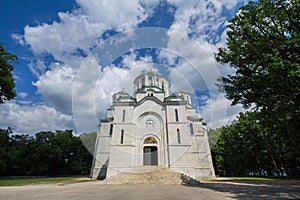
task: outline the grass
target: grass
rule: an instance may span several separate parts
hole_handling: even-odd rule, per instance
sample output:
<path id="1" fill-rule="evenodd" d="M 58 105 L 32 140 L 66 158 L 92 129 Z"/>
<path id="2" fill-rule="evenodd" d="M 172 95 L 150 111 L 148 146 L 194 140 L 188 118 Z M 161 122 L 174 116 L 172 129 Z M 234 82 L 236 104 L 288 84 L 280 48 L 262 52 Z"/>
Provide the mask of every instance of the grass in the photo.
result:
<path id="1" fill-rule="evenodd" d="M 299 178 L 277 177 L 218 177 L 215 179 L 197 179 L 200 181 L 216 181 L 221 183 L 222 182 L 232 182 L 249 183 L 264 183 L 268 184 L 277 183 L 300 183 L 300 179 Z"/>
<path id="2" fill-rule="evenodd" d="M 281 183 L 290 184 L 298 184 L 300 183 L 300 179 L 299 178 L 277 177 L 219 177 L 215 180 L 217 181 L 224 182 L 233 182 L 248 183 L 252 183 L 257 184 L 261 183 L 268 184 L 277 184 Z"/>
<path id="3" fill-rule="evenodd" d="M 75 183 L 91 181 L 91 179 L 82 177 L 81 178 L 77 177 L 56 177 L 54 178 L 24 178 L 6 179 L 0 179 L 0 186 L 14 186 L 33 185 L 48 184 L 65 185 Z"/>
<path id="4" fill-rule="evenodd" d="M 276 178 L 260 177 L 228 177 L 229 180 L 238 181 L 274 181 L 285 180 L 287 179 L 281 178 Z"/>

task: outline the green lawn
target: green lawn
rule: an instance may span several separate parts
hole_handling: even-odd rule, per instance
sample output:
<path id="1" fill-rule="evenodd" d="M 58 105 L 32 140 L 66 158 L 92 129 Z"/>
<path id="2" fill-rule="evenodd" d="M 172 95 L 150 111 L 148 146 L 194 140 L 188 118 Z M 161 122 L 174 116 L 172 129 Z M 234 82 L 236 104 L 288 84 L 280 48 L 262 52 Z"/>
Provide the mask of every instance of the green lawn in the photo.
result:
<path id="1" fill-rule="evenodd" d="M 76 183 L 82 182 L 91 181 L 91 179 L 82 177 L 56 177 L 54 178 L 25 178 L 7 179 L 0 179 L 0 186 L 17 186 L 28 185 L 47 184 L 55 184 L 62 185 Z"/>
<path id="2" fill-rule="evenodd" d="M 238 181 L 274 181 L 285 180 L 287 179 L 281 178 L 276 178 L 260 177 L 228 177 L 229 180 Z"/>
<path id="3" fill-rule="evenodd" d="M 218 181 L 233 182 L 254 183 L 260 183 L 258 182 L 265 183 L 270 183 L 270 184 L 274 183 L 278 183 L 282 182 L 287 183 L 292 183 L 296 182 L 299 183 L 300 181 L 300 179 L 299 178 L 277 177 L 241 177 L 219 177 L 214 180 Z"/>

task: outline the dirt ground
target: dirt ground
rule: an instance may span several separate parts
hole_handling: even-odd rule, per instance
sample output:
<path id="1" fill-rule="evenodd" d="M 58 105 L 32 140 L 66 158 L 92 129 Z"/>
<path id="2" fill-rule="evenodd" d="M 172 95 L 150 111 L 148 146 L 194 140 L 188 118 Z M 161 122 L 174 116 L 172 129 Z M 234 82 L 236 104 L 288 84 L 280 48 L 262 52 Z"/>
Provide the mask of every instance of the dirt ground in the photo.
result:
<path id="1" fill-rule="evenodd" d="M 287 199 L 300 199 L 300 181 L 290 182 L 274 182 L 270 183 L 262 182 L 243 182 L 221 181 L 203 181 L 200 185 L 194 186 L 172 185 L 141 184 L 131 185 L 114 185 L 104 184 L 100 181 L 93 181 L 66 185 L 38 185 L 20 186 L 0 187 L 0 200 L 73 200 L 90 200 L 94 199 L 109 200 L 117 200 L 128 199 L 132 200 L 139 199 L 151 200 L 155 199 L 186 200 L 199 200 L 203 199 L 208 200 L 239 199 L 247 200 L 248 199 L 263 200 L 276 199 L 280 200 Z"/>

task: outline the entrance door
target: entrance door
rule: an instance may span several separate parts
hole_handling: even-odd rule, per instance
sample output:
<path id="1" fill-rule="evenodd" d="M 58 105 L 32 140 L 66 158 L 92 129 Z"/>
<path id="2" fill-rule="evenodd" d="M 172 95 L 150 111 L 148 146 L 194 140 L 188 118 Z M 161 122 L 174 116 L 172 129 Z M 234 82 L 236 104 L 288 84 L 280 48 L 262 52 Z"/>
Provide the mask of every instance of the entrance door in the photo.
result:
<path id="1" fill-rule="evenodd" d="M 146 146 L 145 148 L 144 146 L 143 153 L 143 165 L 158 165 L 158 156 L 157 147 L 155 146 Z"/>

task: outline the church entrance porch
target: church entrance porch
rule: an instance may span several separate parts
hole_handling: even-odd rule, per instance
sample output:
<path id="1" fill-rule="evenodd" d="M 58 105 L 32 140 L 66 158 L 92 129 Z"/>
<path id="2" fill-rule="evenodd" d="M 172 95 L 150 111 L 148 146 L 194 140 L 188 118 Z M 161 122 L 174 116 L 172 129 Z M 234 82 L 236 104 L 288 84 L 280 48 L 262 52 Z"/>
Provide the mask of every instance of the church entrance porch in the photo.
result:
<path id="1" fill-rule="evenodd" d="M 158 154 L 157 147 L 155 146 L 145 146 L 143 150 L 143 165 L 146 166 L 157 166 L 158 164 Z"/>

